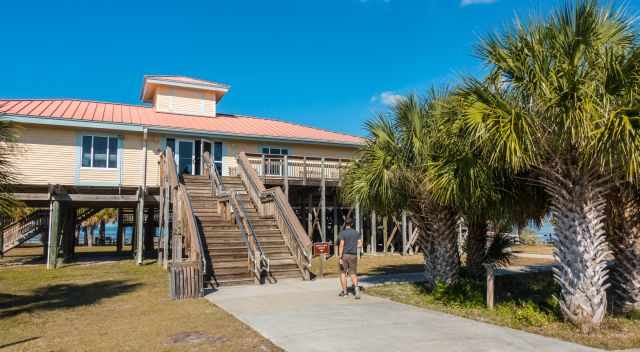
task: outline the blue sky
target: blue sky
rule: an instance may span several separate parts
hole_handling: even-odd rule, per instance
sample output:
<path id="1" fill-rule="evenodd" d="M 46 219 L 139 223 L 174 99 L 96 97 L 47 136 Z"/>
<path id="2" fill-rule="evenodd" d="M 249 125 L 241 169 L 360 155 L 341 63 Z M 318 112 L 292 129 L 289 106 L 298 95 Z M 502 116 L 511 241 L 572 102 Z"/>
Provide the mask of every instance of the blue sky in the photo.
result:
<path id="1" fill-rule="evenodd" d="M 525 17 L 531 12 L 546 13 L 559 1 L 551 0 L 255 0 L 106 1 L 26 1 L 3 2 L 1 73 L 0 98 L 76 98 L 137 104 L 143 74 L 179 74 L 228 83 L 233 87 L 220 104 L 218 111 L 272 117 L 354 134 L 362 134 L 362 123 L 378 111 L 383 111 L 396 95 L 412 92 L 422 93 L 430 86 L 454 82 L 461 74 L 478 74 L 483 69 L 473 55 L 473 46 L 482 35 L 501 28 L 513 21 L 515 13 Z M 639 8 L 637 0 L 628 2 L 633 11 Z"/>

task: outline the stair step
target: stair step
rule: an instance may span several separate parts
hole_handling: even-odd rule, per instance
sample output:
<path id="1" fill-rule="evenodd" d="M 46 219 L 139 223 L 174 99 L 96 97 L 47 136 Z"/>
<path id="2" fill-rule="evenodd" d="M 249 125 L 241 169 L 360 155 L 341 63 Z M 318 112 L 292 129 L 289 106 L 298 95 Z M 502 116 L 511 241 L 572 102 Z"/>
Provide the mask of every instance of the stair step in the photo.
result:
<path id="1" fill-rule="evenodd" d="M 250 285 L 255 283 L 253 277 L 249 276 L 248 278 L 232 279 L 217 280 L 217 284 L 221 286 L 235 286 L 246 285 Z M 211 282 L 215 283 L 215 280 Z"/>

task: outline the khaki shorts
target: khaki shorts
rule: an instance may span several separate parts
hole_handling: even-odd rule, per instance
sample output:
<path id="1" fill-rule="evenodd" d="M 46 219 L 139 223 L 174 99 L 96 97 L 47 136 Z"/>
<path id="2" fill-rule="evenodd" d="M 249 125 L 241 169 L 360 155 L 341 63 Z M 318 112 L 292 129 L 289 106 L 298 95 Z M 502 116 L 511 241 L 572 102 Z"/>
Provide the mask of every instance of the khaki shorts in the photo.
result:
<path id="1" fill-rule="evenodd" d="M 357 257 L 356 255 L 348 254 L 344 254 L 342 260 L 341 271 L 350 275 L 357 275 Z"/>

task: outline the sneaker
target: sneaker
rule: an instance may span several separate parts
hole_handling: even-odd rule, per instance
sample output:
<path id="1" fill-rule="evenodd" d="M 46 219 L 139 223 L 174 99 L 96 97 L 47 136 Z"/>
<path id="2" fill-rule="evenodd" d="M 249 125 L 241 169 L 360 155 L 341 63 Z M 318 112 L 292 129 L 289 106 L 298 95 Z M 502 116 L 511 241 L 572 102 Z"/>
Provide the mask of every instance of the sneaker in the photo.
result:
<path id="1" fill-rule="evenodd" d="M 355 291 L 355 299 L 359 300 L 361 298 L 360 293 L 359 287 L 356 286 L 354 289 Z"/>
<path id="2" fill-rule="evenodd" d="M 339 297 L 343 297 L 347 296 L 347 293 L 345 291 L 341 291 L 339 294 Z"/>

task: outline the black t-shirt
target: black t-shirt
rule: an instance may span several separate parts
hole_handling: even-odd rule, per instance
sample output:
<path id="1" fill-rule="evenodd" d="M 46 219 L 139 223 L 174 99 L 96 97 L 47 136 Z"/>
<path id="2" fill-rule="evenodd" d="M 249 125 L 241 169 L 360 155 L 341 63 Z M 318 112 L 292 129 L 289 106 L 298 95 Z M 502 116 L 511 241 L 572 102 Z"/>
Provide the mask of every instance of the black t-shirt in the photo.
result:
<path id="1" fill-rule="evenodd" d="M 357 255 L 357 243 L 360 237 L 360 234 L 352 228 L 346 228 L 340 232 L 339 237 L 339 241 L 344 241 L 344 250 L 343 254 L 348 254 Z"/>

